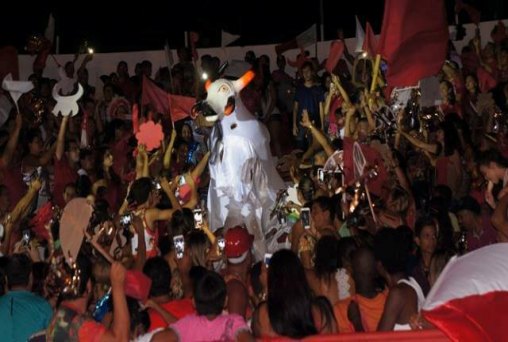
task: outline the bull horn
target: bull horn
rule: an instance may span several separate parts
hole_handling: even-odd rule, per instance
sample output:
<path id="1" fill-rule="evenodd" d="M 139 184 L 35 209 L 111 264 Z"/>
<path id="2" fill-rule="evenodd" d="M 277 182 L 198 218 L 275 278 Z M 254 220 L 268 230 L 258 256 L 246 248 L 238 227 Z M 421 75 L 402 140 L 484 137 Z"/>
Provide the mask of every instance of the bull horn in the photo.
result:
<path id="1" fill-rule="evenodd" d="M 255 76 L 255 73 L 251 70 L 249 70 L 242 76 L 238 79 L 234 81 L 233 82 L 233 86 L 236 93 L 238 93 L 246 86 L 250 83 Z"/>
<path id="2" fill-rule="evenodd" d="M 205 83 L 205 89 L 207 92 L 210 87 L 212 82 L 209 80 L 208 79 Z"/>

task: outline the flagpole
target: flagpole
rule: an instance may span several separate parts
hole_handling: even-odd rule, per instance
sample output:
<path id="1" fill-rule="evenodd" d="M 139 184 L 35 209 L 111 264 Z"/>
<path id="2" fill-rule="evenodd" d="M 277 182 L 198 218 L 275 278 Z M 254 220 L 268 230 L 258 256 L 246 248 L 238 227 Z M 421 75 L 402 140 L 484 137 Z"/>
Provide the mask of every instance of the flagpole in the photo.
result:
<path id="1" fill-rule="evenodd" d="M 186 31 L 184 31 L 184 44 L 185 48 L 188 48 L 188 32 Z"/>
<path id="2" fill-rule="evenodd" d="M 168 41 L 166 39 L 166 43 L 164 48 L 166 56 L 166 60 L 169 72 L 170 83 L 172 93 L 174 90 L 174 84 L 172 74 L 172 69 L 171 60 L 169 54 L 171 54 L 172 53 L 169 47 Z"/>

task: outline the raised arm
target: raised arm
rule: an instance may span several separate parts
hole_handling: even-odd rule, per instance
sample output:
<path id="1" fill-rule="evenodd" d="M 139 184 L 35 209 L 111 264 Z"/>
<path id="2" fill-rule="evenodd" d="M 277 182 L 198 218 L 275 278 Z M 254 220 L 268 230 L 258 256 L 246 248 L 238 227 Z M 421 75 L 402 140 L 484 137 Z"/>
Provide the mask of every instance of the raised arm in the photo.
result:
<path id="1" fill-rule="evenodd" d="M 64 116 L 61 122 L 56 144 L 55 156 L 58 161 L 60 161 L 63 155 L 65 148 L 65 137 L 66 129 L 69 118 L 69 116 Z"/>
<path id="2" fill-rule="evenodd" d="M 163 166 L 164 170 L 169 170 L 171 165 L 171 161 L 172 153 L 177 134 L 176 135 L 176 130 L 173 129 L 171 132 L 171 136 L 169 145 L 165 151 L 163 159 Z"/>
<path id="3" fill-rule="evenodd" d="M 333 148 L 328 141 L 326 137 L 322 132 L 322 131 L 313 126 L 313 125 L 309 120 L 308 115 L 305 111 L 302 117 L 301 125 L 309 129 L 312 135 L 323 148 L 328 157 L 332 155 L 334 153 L 334 149 Z"/>
<path id="4" fill-rule="evenodd" d="M 423 150 L 431 153 L 436 154 L 438 149 L 438 145 L 434 144 L 429 144 L 422 141 L 413 137 L 407 133 L 399 129 L 400 134 L 406 138 L 411 144 Z"/>

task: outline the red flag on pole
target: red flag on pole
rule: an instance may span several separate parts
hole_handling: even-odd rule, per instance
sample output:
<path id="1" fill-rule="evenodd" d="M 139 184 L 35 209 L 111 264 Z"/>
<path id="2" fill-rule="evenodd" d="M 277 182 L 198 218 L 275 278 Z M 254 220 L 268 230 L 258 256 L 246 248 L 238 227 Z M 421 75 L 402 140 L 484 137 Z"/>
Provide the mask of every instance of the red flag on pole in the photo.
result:
<path id="1" fill-rule="evenodd" d="M 329 55 L 326 61 L 325 68 L 331 74 L 338 63 L 343 54 L 344 50 L 344 42 L 340 40 L 338 41 L 333 41 L 331 44 L 330 48 Z"/>
<path id="2" fill-rule="evenodd" d="M 410 86 L 414 85 L 423 78 L 437 74 L 441 68 L 446 57 L 449 35 L 444 4 L 443 0 L 424 1 L 404 0 L 386 0 L 378 53 L 388 62 L 388 70 L 386 75 L 389 86 Z"/>
<path id="3" fill-rule="evenodd" d="M 371 26 L 369 22 L 367 22 L 366 25 L 365 36 L 363 44 L 363 51 L 367 51 L 368 55 L 373 57 L 376 55 L 377 49 L 377 39 L 376 39 Z"/>
<path id="4" fill-rule="evenodd" d="M 155 83 L 145 76 L 143 76 L 142 87 L 142 100 L 141 104 L 143 105 L 151 104 L 152 108 L 157 112 L 166 114 L 169 113 L 169 103 L 167 97 L 167 93 L 162 89 L 158 87 Z"/>
<path id="5" fill-rule="evenodd" d="M 167 94 L 168 98 L 169 105 L 171 112 L 171 118 L 173 122 L 189 117 L 193 106 L 196 103 L 195 98 L 191 97 L 176 95 L 171 94 Z"/>

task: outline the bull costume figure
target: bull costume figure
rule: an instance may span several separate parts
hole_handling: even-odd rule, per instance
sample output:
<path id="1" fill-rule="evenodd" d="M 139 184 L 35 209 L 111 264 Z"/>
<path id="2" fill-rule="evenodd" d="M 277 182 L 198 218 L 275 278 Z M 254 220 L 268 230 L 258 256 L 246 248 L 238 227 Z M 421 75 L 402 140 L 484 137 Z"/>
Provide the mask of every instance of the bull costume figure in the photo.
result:
<path id="1" fill-rule="evenodd" d="M 253 116 L 245 106 L 240 97 L 240 91 L 253 79 L 254 75 L 253 71 L 249 71 L 241 77 L 233 81 L 222 78 L 206 84 L 207 99 L 197 105 L 202 107 L 206 120 L 210 122 L 215 122 L 210 137 L 210 146 L 211 154 L 209 162 L 210 175 L 211 179 L 208 196 L 209 225 L 214 230 L 223 227 L 228 228 L 238 224 L 244 225 L 254 237 L 254 251 L 257 258 L 261 258 L 266 251 L 265 234 L 274 224 L 270 218 L 270 212 L 275 202 L 278 191 L 286 186 L 277 171 L 271 155 L 269 133 L 266 127 Z"/>

